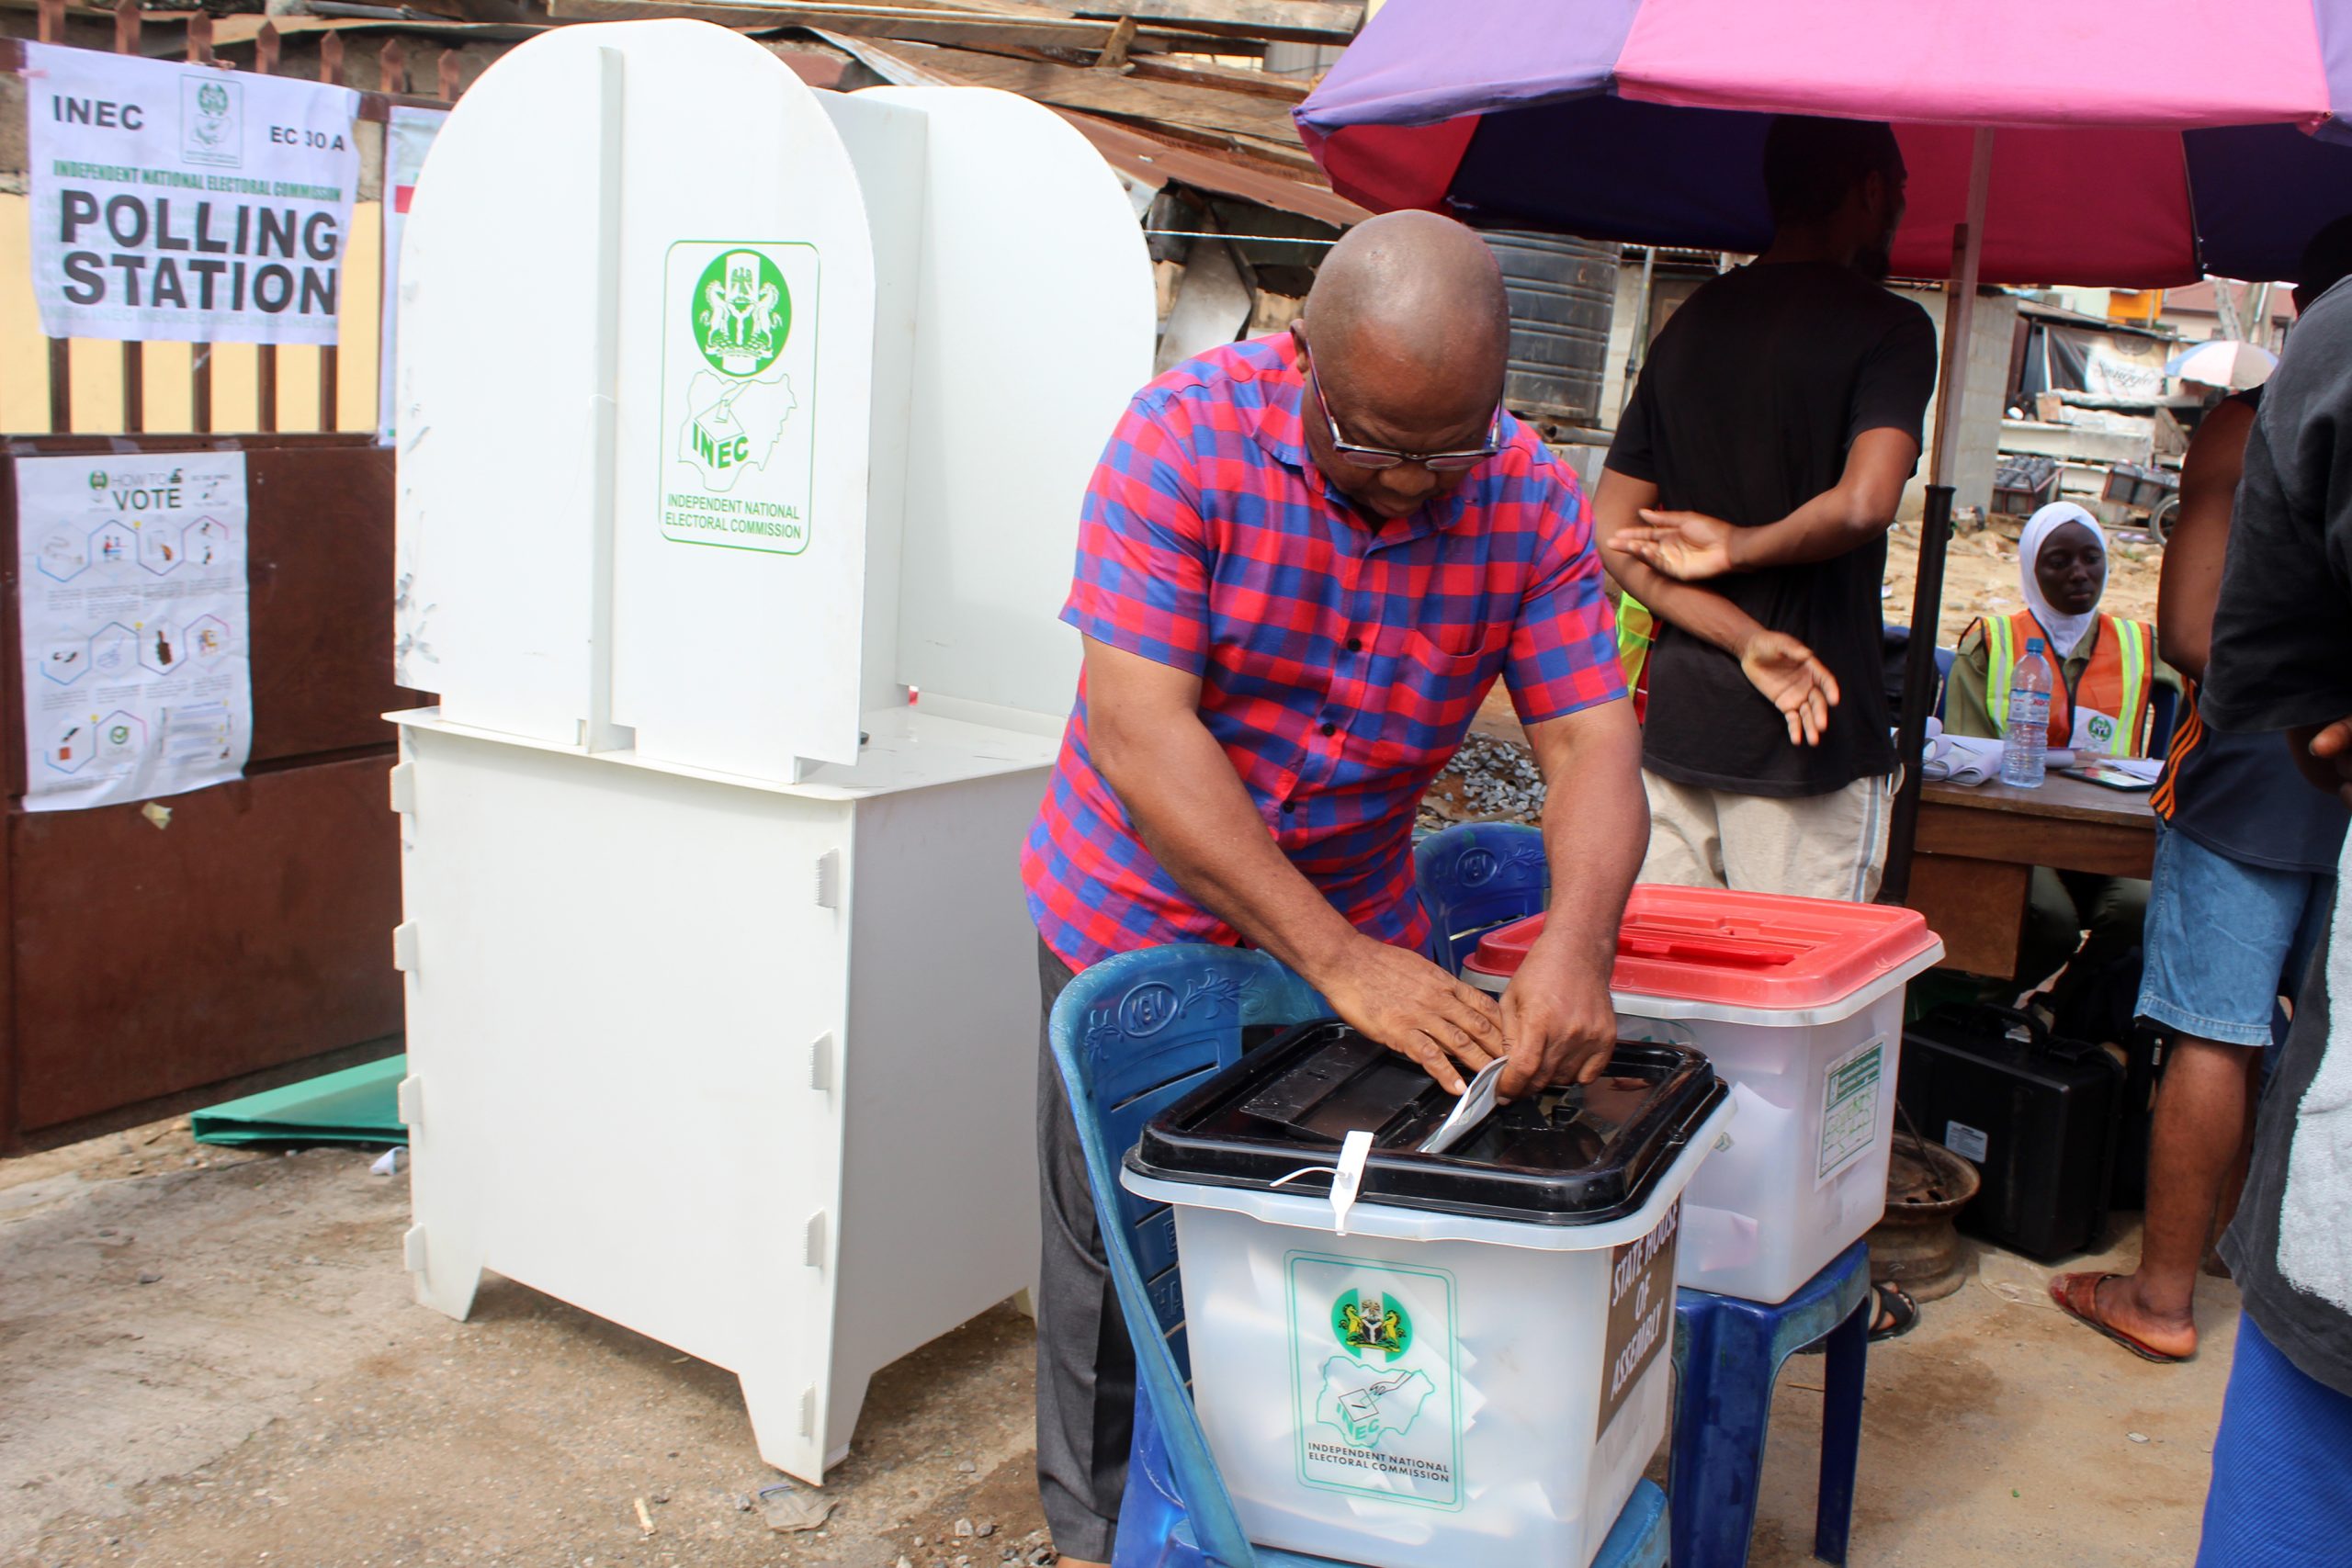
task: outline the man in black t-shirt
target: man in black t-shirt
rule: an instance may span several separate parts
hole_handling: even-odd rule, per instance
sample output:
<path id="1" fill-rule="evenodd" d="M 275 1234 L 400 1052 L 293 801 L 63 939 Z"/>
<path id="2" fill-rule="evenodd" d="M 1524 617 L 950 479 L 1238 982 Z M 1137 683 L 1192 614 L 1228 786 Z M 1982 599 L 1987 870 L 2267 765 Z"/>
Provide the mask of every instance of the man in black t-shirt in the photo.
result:
<path id="1" fill-rule="evenodd" d="M 1923 414 L 1935 386 L 1937 344 L 1927 312 L 1880 287 L 1904 203 L 1905 168 L 1891 129 L 1882 123 L 1781 117 L 1768 134 L 1764 175 L 1777 226 L 1773 245 L 1755 263 L 1712 279 L 1681 306 L 1658 336 L 1611 451 L 1595 500 L 1596 530 L 1610 573 L 1661 623 L 1649 660 L 1644 766 L 1654 826 L 1641 880 L 1865 900 L 1875 893 L 1883 867 L 1894 757 L 1880 669 L 1885 534 L 1920 454 Z"/>

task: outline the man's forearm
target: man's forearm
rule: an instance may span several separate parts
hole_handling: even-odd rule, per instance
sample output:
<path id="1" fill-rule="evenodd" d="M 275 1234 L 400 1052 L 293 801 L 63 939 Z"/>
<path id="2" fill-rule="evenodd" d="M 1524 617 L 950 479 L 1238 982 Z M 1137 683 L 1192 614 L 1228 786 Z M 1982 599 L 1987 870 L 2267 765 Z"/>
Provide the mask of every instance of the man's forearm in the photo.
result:
<path id="1" fill-rule="evenodd" d="M 1842 484 L 1818 495 L 1780 521 L 1761 526 L 1732 529 L 1727 545 L 1734 570 L 1751 571 L 1781 566 L 1815 562 L 1842 556 L 1884 533 L 1893 522 L 1894 507 L 1854 495 Z"/>
<path id="2" fill-rule="evenodd" d="M 1657 617 L 1739 658 L 1760 625 L 1719 592 L 1665 576 L 1631 555 L 1602 547 L 1601 554 L 1609 574 Z"/>
<path id="3" fill-rule="evenodd" d="M 1230 761 L 1204 726 L 1196 719 L 1171 721 L 1150 734 L 1125 739 L 1107 754 L 1098 747 L 1096 763 L 1127 811 L 1146 846 L 1185 893 L 1256 945 L 1312 981 L 1357 934 L 1352 927 L 1291 863 L 1272 839 Z"/>
<path id="4" fill-rule="evenodd" d="M 1574 963 L 1606 980 L 1612 964 L 1626 900 L 1644 860 L 1651 826 L 1639 771 L 1639 731 L 1634 728 L 1630 748 L 1616 742 L 1582 747 L 1548 784 L 1543 830 L 1554 896 L 1544 924 L 1545 943 L 1561 961 Z"/>

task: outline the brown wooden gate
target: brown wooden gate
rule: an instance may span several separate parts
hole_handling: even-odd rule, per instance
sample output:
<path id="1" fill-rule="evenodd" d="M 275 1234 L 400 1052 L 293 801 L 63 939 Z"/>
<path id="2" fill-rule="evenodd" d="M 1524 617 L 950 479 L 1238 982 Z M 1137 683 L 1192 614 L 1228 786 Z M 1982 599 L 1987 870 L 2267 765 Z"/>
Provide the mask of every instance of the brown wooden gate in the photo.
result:
<path id="1" fill-rule="evenodd" d="M 0 871 L 0 1153 L 54 1139 L 78 1123 L 171 1094 L 397 1034 L 402 998 L 390 949 L 400 908 L 398 829 L 387 798 L 394 742 L 382 713 L 424 700 L 392 683 L 393 454 L 363 435 L 176 436 L 42 436 L 0 441 L 6 457 L 243 449 L 248 470 L 253 748 L 243 780 L 155 802 L 171 813 L 160 828 L 138 805 L 27 814 L 24 698 L 17 667 L 0 682 L 0 746 L 7 784 Z M 0 647 L 21 647 L 13 463 L 0 464 L 0 531 L 6 537 Z"/>

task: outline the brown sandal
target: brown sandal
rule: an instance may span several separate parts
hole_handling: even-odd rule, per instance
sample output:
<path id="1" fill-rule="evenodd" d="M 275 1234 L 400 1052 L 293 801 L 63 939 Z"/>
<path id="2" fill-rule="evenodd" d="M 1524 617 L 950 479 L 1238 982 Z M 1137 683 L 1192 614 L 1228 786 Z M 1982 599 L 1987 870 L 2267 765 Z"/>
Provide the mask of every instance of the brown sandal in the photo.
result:
<path id="1" fill-rule="evenodd" d="M 2099 1284 L 2123 1277 L 2112 1273 L 2077 1272 L 2054 1276 L 2049 1283 L 2050 1296 L 2062 1312 L 2147 1361 L 2161 1364 L 2180 1364 L 2191 1357 L 2160 1351 L 2098 1317 L 2095 1296 Z"/>

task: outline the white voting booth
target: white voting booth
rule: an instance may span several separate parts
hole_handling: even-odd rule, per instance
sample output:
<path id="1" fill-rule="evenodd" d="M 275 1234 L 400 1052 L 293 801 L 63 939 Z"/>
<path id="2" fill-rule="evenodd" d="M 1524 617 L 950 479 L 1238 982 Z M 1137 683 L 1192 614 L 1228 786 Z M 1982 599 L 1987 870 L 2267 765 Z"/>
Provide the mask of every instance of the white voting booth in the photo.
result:
<path id="1" fill-rule="evenodd" d="M 1035 1264 L 1036 954 L 1016 869 L 1077 678 L 1077 637 L 1058 623 L 1086 479 L 1123 405 L 1150 371 L 1154 297 L 1141 233 L 1116 178 L 1072 128 L 1026 99 L 977 88 L 814 93 L 759 45 L 701 22 L 652 21 L 560 28 L 505 56 L 458 103 L 417 185 L 401 269 L 398 648 L 401 679 L 442 704 L 400 716 L 405 916 L 394 940 L 408 1001 L 414 1219 L 406 1251 L 421 1302 L 462 1317 L 487 1268 L 739 1373 L 763 1456 L 812 1483 L 844 1452 L 871 1373 L 1027 1286 Z"/>

